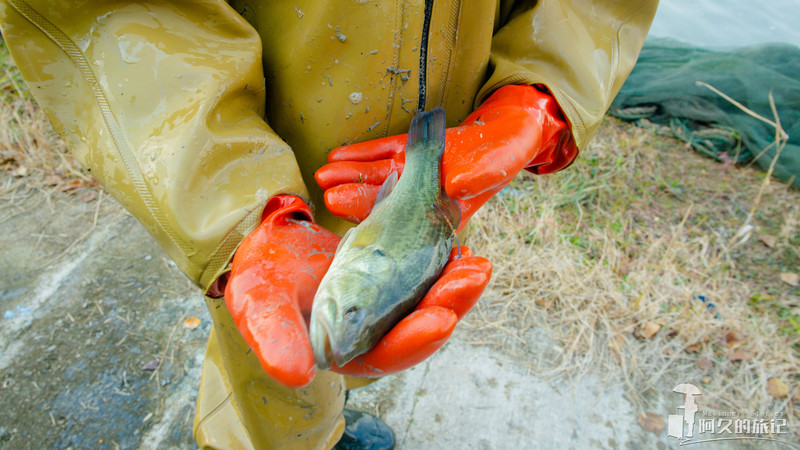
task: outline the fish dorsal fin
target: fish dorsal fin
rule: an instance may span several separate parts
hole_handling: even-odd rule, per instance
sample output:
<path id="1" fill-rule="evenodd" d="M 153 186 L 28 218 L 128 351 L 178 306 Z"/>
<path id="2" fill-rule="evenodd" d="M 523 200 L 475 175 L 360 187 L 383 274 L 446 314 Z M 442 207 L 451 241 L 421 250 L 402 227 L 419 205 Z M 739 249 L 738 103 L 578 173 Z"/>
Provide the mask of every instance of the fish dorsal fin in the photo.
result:
<path id="1" fill-rule="evenodd" d="M 375 204 L 376 205 L 388 196 L 394 188 L 398 181 L 399 177 L 397 171 L 393 171 L 387 178 L 383 184 L 378 192 L 376 199 Z"/>

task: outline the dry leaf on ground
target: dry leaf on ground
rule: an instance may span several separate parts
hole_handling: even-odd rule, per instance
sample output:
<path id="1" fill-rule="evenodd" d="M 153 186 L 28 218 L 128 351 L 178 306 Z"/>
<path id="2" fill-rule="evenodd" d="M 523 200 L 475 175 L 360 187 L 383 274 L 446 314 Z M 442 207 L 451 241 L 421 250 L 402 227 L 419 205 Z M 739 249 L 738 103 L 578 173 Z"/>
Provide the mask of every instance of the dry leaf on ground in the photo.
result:
<path id="1" fill-rule="evenodd" d="M 713 362 L 708 358 L 706 357 L 702 357 L 697 363 L 699 367 L 705 370 L 709 370 L 714 367 L 713 366 Z"/>
<path id="2" fill-rule="evenodd" d="M 652 432 L 657 435 L 663 430 L 665 426 L 665 422 L 663 416 L 659 414 L 651 412 L 646 412 L 639 415 L 638 422 L 644 430 Z"/>
<path id="3" fill-rule="evenodd" d="M 762 235 L 757 238 L 768 247 L 770 248 L 774 248 L 776 246 L 777 242 L 776 238 L 772 236 L 766 235 Z"/>
<path id="4" fill-rule="evenodd" d="M 144 364 L 142 367 L 143 370 L 147 370 L 151 371 L 157 369 L 160 363 L 160 359 L 153 359 Z"/>
<path id="5" fill-rule="evenodd" d="M 44 184 L 50 186 L 63 184 L 65 181 L 62 176 L 54 175 L 49 175 L 44 178 L 43 183 Z"/>
<path id="6" fill-rule="evenodd" d="M 775 377 L 768 378 L 767 387 L 767 391 L 772 397 L 779 398 L 783 398 L 789 395 L 789 388 L 784 382 L 779 379 Z"/>
<path id="7" fill-rule="evenodd" d="M 184 321 L 183 326 L 189 330 L 193 330 L 197 328 L 201 323 L 200 319 L 196 317 L 189 317 Z"/>
<path id="8" fill-rule="evenodd" d="M 690 353 L 699 353 L 701 350 L 701 344 L 698 342 L 685 347 L 685 351 L 686 351 Z"/>
<path id="9" fill-rule="evenodd" d="M 793 273 L 784 272 L 780 274 L 780 279 L 784 282 L 792 286 L 796 287 L 800 286 L 800 275 Z"/>
<path id="10" fill-rule="evenodd" d="M 28 171 L 27 167 L 23 166 L 19 166 L 18 168 L 12 171 L 10 175 L 17 178 L 19 177 L 23 177 L 27 175 Z"/>
<path id="11" fill-rule="evenodd" d="M 635 337 L 642 339 L 651 339 L 660 329 L 660 325 L 656 323 L 646 321 L 639 325 L 634 333 Z"/>
<path id="12" fill-rule="evenodd" d="M 730 348 L 734 348 L 740 346 L 743 341 L 743 337 L 739 334 L 732 331 L 728 331 L 725 335 L 724 339 L 726 344 Z"/>
<path id="13" fill-rule="evenodd" d="M 728 359 L 731 361 L 741 361 L 750 360 L 752 359 L 752 355 L 743 351 L 739 350 L 733 352 L 728 355 Z"/>

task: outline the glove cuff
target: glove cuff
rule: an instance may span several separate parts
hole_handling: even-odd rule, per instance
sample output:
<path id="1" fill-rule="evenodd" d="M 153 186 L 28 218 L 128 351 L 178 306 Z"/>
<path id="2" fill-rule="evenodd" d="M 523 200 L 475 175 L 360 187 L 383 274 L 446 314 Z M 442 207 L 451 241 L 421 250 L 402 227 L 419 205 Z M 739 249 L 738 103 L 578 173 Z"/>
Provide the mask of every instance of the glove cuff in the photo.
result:
<path id="1" fill-rule="evenodd" d="M 268 201 L 262 213 L 261 224 L 257 229 L 263 226 L 265 222 L 269 220 L 272 224 L 283 223 L 288 219 L 314 222 L 313 214 L 310 208 L 303 200 L 298 197 L 293 195 L 281 194 L 273 197 Z M 224 296 L 225 291 L 229 278 L 230 272 L 226 271 L 210 284 L 206 292 L 207 296 L 213 298 L 220 298 Z"/>
<path id="2" fill-rule="evenodd" d="M 544 86 L 530 86 L 531 90 L 535 90 L 534 101 L 541 114 L 540 122 L 542 127 L 541 142 L 540 148 L 532 160 L 526 165 L 525 169 L 532 173 L 541 174 L 556 172 L 567 167 L 573 163 L 579 152 L 569 125 L 562 111 L 554 97 L 550 94 Z"/>
<path id="3" fill-rule="evenodd" d="M 268 201 L 262 213 L 262 224 L 267 221 L 277 224 L 285 221 L 289 219 L 314 222 L 314 218 L 311 209 L 306 202 L 297 196 L 285 194 L 281 194 L 273 197 Z"/>
<path id="4" fill-rule="evenodd" d="M 470 116 L 465 119 L 464 123 L 471 123 L 477 120 L 481 120 L 484 114 L 490 111 L 494 112 L 505 111 L 516 116 L 525 116 L 527 130 L 537 125 L 540 129 L 535 141 L 528 144 L 534 146 L 527 155 L 534 155 L 524 166 L 526 170 L 539 174 L 554 172 L 570 165 L 576 157 L 578 152 L 570 127 L 555 99 L 544 86 L 518 85 L 507 85 L 498 89 L 488 98 Z"/>

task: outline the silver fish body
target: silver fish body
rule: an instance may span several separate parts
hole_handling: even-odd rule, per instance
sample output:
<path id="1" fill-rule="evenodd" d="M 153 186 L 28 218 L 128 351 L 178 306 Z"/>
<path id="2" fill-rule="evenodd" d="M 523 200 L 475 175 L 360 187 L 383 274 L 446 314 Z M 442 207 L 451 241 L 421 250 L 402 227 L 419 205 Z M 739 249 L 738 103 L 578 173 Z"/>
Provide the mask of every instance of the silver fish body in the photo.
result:
<path id="1" fill-rule="evenodd" d="M 453 247 L 453 234 L 460 221 L 460 210 L 456 202 L 448 197 L 441 186 L 441 157 L 444 150 L 445 118 L 443 109 L 438 107 L 429 112 L 421 112 L 412 120 L 405 152 L 404 174 L 398 181 L 395 173 L 383 186 L 373 209 L 368 218 L 344 236 L 328 271 L 321 282 L 313 302 L 310 325 L 310 338 L 317 367 L 328 368 L 334 361 L 339 367 L 373 348 L 387 332 L 414 309 L 439 276 Z"/>

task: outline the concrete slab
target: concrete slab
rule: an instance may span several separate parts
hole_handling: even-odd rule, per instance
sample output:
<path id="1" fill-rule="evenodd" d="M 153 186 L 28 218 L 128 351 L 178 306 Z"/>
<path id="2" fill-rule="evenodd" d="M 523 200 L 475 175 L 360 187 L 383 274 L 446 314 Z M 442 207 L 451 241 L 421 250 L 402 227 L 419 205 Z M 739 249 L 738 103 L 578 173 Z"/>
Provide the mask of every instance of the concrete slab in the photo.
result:
<path id="1" fill-rule="evenodd" d="M 0 408 L 0 448 L 191 448 L 191 428 L 195 399 L 207 334 L 211 325 L 201 295 L 183 276 L 137 222 L 114 201 L 84 203 L 74 198 L 32 193 L 0 206 L 0 241 L 0 263 L 5 268 L 0 274 L 0 394 L 4 408 Z M 202 326 L 193 332 L 181 326 L 182 319 L 191 316 L 201 317 Z M 144 364 L 155 359 L 163 361 L 157 373 L 143 369 Z"/>
<path id="2" fill-rule="evenodd" d="M 635 421 L 637 415 L 620 385 L 606 385 L 596 376 L 587 376 L 575 383 L 568 381 L 547 382 L 533 375 L 521 365 L 488 348 L 468 344 L 463 332 L 453 337 L 441 351 L 428 361 L 404 373 L 352 392 L 349 406 L 379 414 L 395 431 L 401 448 L 449 449 L 454 448 L 498 449 L 541 448 L 637 448 L 666 448 L 666 443 L 644 432 Z"/>

